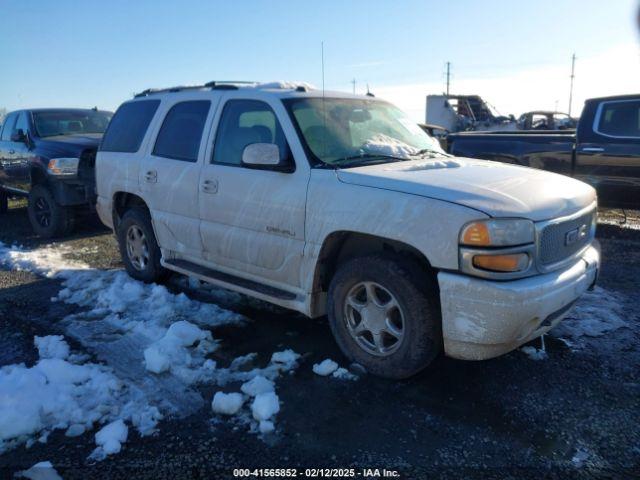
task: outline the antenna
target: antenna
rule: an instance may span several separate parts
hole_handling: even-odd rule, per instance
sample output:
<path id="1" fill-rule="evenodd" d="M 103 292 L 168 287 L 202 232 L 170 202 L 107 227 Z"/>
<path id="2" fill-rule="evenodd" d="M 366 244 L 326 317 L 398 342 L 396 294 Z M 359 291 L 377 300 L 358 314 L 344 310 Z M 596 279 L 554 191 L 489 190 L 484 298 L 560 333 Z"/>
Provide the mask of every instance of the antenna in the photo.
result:
<path id="1" fill-rule="evenodd" d="M 356 80 L 354 77 L 352 81 L 351 81 L 353 88 L 353 93 L 355 96 L 356 90 Z"/>
<path id="2" fill-rule="evenodd" d="M 321 56 L 322 78 L 322 114 L 323 120 L 322 143 L 322 149 L 323 155 L 326 151 L 326 119 L 325 96 L 325 79 L 324 56 L 324 43 L 325 42 L 321 41 Z"/>
<path id="3" fill-rule="evenodd" d="M 447 61 L 446 64 L 446 93 L 447 97 L 449 95 L 450 87 L 450 65 L 451 65 L 449 61 Z"/>
<path id="4" fill-rule="evenodd" d="M 575 63 L 576 57 L 575 52 L 572 56 L 572 62 L 570 80 L 570 89 L 569 100 L 568 113 L 569 117 L 571 116 L 572 104 L 573 89 L 575 74 Z"/>

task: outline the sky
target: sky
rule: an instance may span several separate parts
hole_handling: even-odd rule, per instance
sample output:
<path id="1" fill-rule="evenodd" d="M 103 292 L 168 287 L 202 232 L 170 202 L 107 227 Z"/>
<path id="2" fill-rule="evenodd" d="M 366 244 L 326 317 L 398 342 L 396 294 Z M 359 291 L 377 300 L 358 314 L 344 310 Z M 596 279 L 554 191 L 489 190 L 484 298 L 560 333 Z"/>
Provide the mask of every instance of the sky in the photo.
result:
<path id="1" fill-rule="evenodd" d="M 573 114 L 578 115 L 586 98 L 619 93 L 637 93 L 640 76 L 640 36 L 635 22 L 639 0 L 439 0 L 354 1 L 314 0 L 246 0 L 226 1 L 184 0 L 32 1 L 0 0 L 0 108 L 11 109 L 35 107 L 94 107 L 111 110 L 145 88 L 204 83 L 211 80 L 304 81 L 322 87 L 321 47 L 324 43 L 325 83 L 326 90 L 353 91 L 364 93 L 368 87 L 376 95 L 397 104 L 418 121 L 424 121 L 425 96 L 445 91 L 445 63 L 451 62 L 451 93 L 481 95 L 502 114 L 517 114 L 534 109 L 568 110 L 571 55 L 576 54 Z"/>

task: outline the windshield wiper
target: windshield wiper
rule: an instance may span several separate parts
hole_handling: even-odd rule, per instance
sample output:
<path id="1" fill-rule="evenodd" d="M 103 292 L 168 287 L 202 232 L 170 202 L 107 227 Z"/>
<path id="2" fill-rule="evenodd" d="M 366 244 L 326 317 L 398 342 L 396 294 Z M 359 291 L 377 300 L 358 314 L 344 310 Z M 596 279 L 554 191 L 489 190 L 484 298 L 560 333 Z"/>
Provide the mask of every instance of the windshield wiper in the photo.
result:
<path id="1" fill-rule="evenodd" d="M 413 153 L 409 154 L 412 156 L 421 156 L 429 154 L 432 154 L 440 156 L 449 156 L 445 153 L 431 148 L 425 148 Z"/>
<path id="2" fill-rule="evenodd" d="M 391 155 L 381 154 L 365 153 L 363 154 L 358 154 L 345 157 L 335 162 L 335 166 L 340 167 L 355 166 L 361 163 L 365 165 L 370 165 L 384 163 L 390 163 L 395 162 L 406 161 L 409 159 Z"/>

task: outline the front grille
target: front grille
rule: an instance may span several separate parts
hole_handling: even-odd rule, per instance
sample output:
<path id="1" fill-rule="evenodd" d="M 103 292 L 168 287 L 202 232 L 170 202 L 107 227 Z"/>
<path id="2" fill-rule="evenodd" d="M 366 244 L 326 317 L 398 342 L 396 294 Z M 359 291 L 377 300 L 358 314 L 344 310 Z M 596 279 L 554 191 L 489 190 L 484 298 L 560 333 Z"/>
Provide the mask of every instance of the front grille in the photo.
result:
<path id="1" fill-rule="evenodd" d="M 541 231 L 539 247 L 539 260 L 541 264 L 548 265 L 556 263 L 566 259 L 572 256 L 581 250 L 593 240 L 592 222 L 595 212 L 592 211 L 577 218 L 558 223 L 548 225 Z"/>

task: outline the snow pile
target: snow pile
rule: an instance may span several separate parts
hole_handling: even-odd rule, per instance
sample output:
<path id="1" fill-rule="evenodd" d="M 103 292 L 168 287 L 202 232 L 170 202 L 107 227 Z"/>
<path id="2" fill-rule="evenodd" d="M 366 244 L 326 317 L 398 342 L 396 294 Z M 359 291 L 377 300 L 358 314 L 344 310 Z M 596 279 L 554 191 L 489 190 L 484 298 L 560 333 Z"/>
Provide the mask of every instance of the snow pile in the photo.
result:
<path id="1" fill-rule="evenodd" d="M 262 433 L 270 433 L 274 431 L 275 427 L 271 419 L 274 416 L 280 411 L 280 405 L 278 395 L 274 392 L 267 392 L 258 394 L 251 405 L 251 407 L 253 418 L 259 422 L 259 431 Z"/>
<path id="2" fill-rule="evenodd" d="M 121 449 L 122 443 L 126 442 L 128 435 L 128 428 L 123 421 L 119 419 L 103 427 L 95 436 L 95 441 L 98 446 L 91 455 L 90 458 L 101 460 L 105 458 L 106 456 L 119 453 Z"/>
<path id="3" fill-rule="evenodd" d="M 572 345 L 581 343 L 581 337 L 599 337 L 618 329 L 628 324 L 622 319 L 624 300 L 620 296 L 601 287 L 597 287 L 592 291 L 585 292 L 573 309 L 551 332 L 555 337 L 568 338 Z"/>
<path id="4" fill-rule="evenodd" d="M 346 369 L 342 367 L 338 367 L 332 374 L 332 377 L 342 380 L 358 380 L 358 376 L 350 372 Z"/>
<path id="5" fill-rule="evenodd" d="M 49 359 L 53 358 L 60 359 L 64 359 L 68 358 L 70 351 L 68 344 L 64 341 L 64 337 L 60 335 L 52 335 L 43 337 L 35 336 L 34 341 L 35 345 L 38 350 L 40 359 Z"/>
<path id="6" fill-rule="evenodd" d="M 288 348 L 287 350 L 276 352 L 271 356 L 271 361 L 279 370 L 286 371 L 296 369 L 300 355 Z"/>
<path id="7" fill-rule="evenodd" d="M 212 402 L 212 410 L 216 413 L 227 415 L 235 415 L 240 409 L 244 402 L 244 398 L 242 394 L 236 392 L 232 393 L 216 392 Z"/>
<path id="8" fill-rule="evenodd" d="M 27 470 L 21 471 L 16 473 L 14 477 L 22 478 L 26 478 L 32 480 L 62 480 L 62 479 L 53 466 L 51 462 L 47 461 L 37 463 Z"/>
<path id="9" fill-rule="evenodd" d="M 0 266 L 13 270 L 20 271 L 27 271 L 42 275 L 49 277 L 55 277 L 59 272 L 67 270 L 85 270 L 89 268 L 86 264 L 64 258 L 72 251 L 67 247 L 44 248 L 33 250 L 26 250 L 15 245 L 8 247 L 0 241 Z"/>
<path id="10" fill-rule="evenodd" d="M 338 368 L 338 364 L 330 359 L 324 359 L 321 363 L 313 365 L 313 372 L 318 375 L 323 376 L 327 376 L 335 372 Z"/>
<path id="11" fill-rule="evenodd" d="M 411 156 L 416 155 L 419 151 L 418 149 L 390 136 L 383 134 L 376 134 L 363 143 L 362 148 L 361 146 L 362 151 L 368 154 L 377 154 L 386 155 L 409 159 Z"/>
<path id="12" fill-rule="evenodd" d="M 39 435 L 39 440 L 44 442 L 53 429 L 67 429 L 70 437 L 93 428 L 95 423 L 125 418 L 133 422 L 143 434 L 151 433 L 160 417 L 156 409 L 145 404 L 132 402 L 124 385 L 107 367 L 91 363 L 76 364 L 59 357 L 64 353 L 68 356 L 68 345 L 59 337 L 36 337 L 36 343 L 41 353 L 41 359 L 30 369 L 23 364 L 5 366 L 0 369 L 0 454 L 20 443 L 32 443 L 33 437 Z M 58 357 L 42 358 L 53 353 Z"/>

